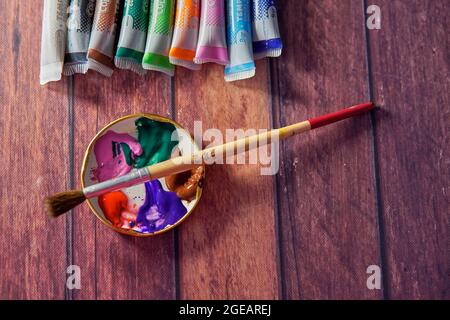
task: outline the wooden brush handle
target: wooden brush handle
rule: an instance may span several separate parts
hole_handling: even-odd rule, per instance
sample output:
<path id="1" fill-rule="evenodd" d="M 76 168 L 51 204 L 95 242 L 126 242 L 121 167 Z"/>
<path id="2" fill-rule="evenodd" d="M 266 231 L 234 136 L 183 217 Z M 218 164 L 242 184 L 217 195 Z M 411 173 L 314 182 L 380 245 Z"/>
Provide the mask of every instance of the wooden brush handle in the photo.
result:
<path id="1" fill-rule="evenodd" d="M 374 108 L 374 104 L 370 102 L 347 108 L 331 113 L 304 121 L 278 129 L 271 130 L 260 134 L 240 139 L 224 144 L 218 146 L 214 146 L 197 152 L 192 155 L 181 156 L 167 160 L 163 162 L 147 167 L 152 180 L 177 173 L 187 171 L 201 164 L 205 164 L 205 159 L 225 157 L 232 156 L 270 143 L 275 138 L 280 139 L 284 139 L 288 137 L 333 123 L 338 121 L 364 113 Z"/>
<path id="2" fill-rule="evenodd" d="M 242 152 L 268 144 L 274 139 L 284 139 L 293 135 L 333 123 L 368 111 L 374 108 L 373 103 L 365 103 L 304 121 L 278 129 L 271 130 L 260 134 L 240 139 L 221 145 L 208 148 L 197 152 L 191 155 L 186 155 L 177 157 L 143 168 L 134 171 L 126 175 L 84 188 L 83 191 L 86 197 L 90 198 L 111 191 L 131 186 L 136 184 L 190 170 L 202 164 L 211 163 L 205 159 L 225 157 L 232 156 Z"/>
<path id="3" fill-rule="evenodd" d="M 224 144 L 207 148 L 190 155 L 176 157 L 147 167 L 152 180 L 193 169 L 199 165 L 211 163 L 213 161 L 206 161 L 215 158 L 223 158 L 239 154 L 247 151 L 270 143 L 276 134 L 278 137 L 280 133 L 280 129 L 275 129 L 270 131 L 256 135 L 243 138 Z M 306 120 L 305 122 L 295 125 L 309 130 L 310 127 Z"/>

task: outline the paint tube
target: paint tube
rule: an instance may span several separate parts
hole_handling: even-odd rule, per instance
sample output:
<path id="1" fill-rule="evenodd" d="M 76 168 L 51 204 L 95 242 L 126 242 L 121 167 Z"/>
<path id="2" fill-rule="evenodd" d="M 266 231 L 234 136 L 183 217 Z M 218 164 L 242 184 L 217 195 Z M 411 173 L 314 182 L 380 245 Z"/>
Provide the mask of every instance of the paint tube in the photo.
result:
<path id="1" fill-rule="evenodd" d="M 228 2 L 227 19 L 227 31 L 228 47 L 230 63 L 225 68 L 225 81 L 234 81 L 249 78 L 255 76 L 255 64 L 253 58 L 251 27 L 250 14 L 250 0 L 229 0 Z"/>
<path id="2" fill-rule="evenodd" d="M 282 42 L 280 35 L 278 24 L 276 4 L 276 0 L 252 0 L 253 12 L 252 21 L 253 43 L 254 58 L 257 59 L 265 57 L 280 57 L 282 50 Z"/>
<path id="3" fill-rule="evenodd" d="M 210 62 L 226 65 L 229 61 L 226 40 L 225 17 L 224 0 L 202 0 L 201 4 L 200 27 L 199 36 L 196 53 L 194 60 L 195 63 L 200 64 Z"/>
<path id="4" fill-rule="evenodd" d="M 120 4 L 120 0 L 97 0 L 96 5 L 88 53 L 88 67 L 106 76 L 111 76 L 113 72 L 113 66 L 114 50 L 117 28 L 118 15 Z"/>
<path id="5" fill-rule="evenodd" d="M 199 0 L 178 0 L 176 10 L 173 38 L 169 55 L 169 61 L 173 64 L 185 67 L 194 70 L 198 70 L 202 67 L 194 63 L 193 61 L 195 54 L 197 44 L 199 23 L 200 7 Z"/>
<path id="6" fill-rule="evenodd" d="M 150 9 L 150 18 L 145 51 L 142 63 L 144 69 L 159 71 L 165 73 L 170 76 L 174 76 L 174 65 L 169 62 L 169 52 L 172 39 L 174 10 L 175 0 L 152 0 L 152 5 Z"/>
<path id="7" fill-rule="evenodd" d="M 91 30 L 95 8 L 95 0 L 70 0 L 69 15 L 67 22 L 67 32 L 66 51 L 64 61 L 64 67 L 63 71 L 64 75 L 69 76 L 78 73 L 86 73 L 88 69 L 88 63 L 87 54 L 89 43 Z"/>
<path id="8" fill-rule="evenodd" d="M 115 58 L 115 64 L 117 68 L 130 70 L 142 75 L 147 71 L 142 68 L 142 61 L 144 54 L 147 34 L 149 13 L 149 0 L 125 0 L 124 8 L 119 40 Z"/>
<path id="9" fill-rule="evenodd" d="M 57 81 L 61 79 L 61 75 L 63 68 L 66 39 L 66 35 L 67 9 L 69 4 L 69 0 L 45 0 L 43 10 L 41 45 L 40 72 L 40 84 L 42 85 L 52 81 Z"/>

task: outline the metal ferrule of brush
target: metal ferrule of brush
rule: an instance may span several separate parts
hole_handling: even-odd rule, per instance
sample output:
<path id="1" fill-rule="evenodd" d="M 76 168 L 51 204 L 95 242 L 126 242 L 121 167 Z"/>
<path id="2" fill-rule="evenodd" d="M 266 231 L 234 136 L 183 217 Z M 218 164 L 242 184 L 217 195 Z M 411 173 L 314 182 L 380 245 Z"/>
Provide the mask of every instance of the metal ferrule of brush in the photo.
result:
<path id="1" fill-rule="evenodd" d="M 140 168 L 122 176 L 96 184 L 83 188 L 84 195 L 88 198 L 96 197 L 102 194 L 131 186 L 148 181 L 150 178 L 149 172 L 147 168 Z"/>

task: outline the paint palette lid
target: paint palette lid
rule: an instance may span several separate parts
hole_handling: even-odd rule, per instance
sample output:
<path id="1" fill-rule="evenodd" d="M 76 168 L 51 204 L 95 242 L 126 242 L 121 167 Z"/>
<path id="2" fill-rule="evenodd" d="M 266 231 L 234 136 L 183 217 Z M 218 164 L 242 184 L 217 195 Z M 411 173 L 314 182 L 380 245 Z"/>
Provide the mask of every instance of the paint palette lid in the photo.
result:
<path id="1" fill-rule="evenodd" d="M 91 185 L 123 175 L 137 169 L 163 161 L 175 156 L 191 154 L 199 150 L 198 146 L 192 138 L 188 131 L 172 120 L 161 116 L 149 114 L 135 114 L 118 119 L 109 124 L 96 135 L 89 145 L 84 158 L 81 176 L 83 188 Z M 118 232 L 134 236 L 146 236 L 155 235 L 171 229 L 180 223 L 193 211 L 201 196 L 205 169 L 203 165 L 190 171 L 147 182 L 101 195 L 87 200 L 89 206 L 96 216 L 106 225 Z"/>

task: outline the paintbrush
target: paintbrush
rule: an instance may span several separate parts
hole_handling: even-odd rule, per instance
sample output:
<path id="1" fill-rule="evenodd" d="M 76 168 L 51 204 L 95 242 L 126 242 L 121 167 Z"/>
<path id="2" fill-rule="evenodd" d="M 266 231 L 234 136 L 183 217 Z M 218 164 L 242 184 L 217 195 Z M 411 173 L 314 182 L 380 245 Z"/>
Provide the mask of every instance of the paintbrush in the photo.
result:
<path id="1" fill-rule="evenodd" d="M 105 193 L 124 188 L 155 179 L 190 170 L 202 163 L 211 163 L 211 161 L 206 162 L 205 159 L 209 159 L 224 156 L 234 155 L 269 143 L 276 138 L 281 140 L 290 136 L 317 128 L 351 117 L 370 111 L 374 108 L 374 104 L 370 102 L 343 109 L 339 111 L 314 118 L 281 128 L 268 131 L 260 134 L 247 137 L 217 146 L 210 147 L 188 155 L 183 155 L 146 167 L 135 170 L 125 175 L 86 187 L 81 190 L 74 190 L 61 192 L 46 198 L 45 203 L 46 210 L 51 217 L 56 217 L 72 209 L 83 202 L 88 198 L 96 197 Z"/>

